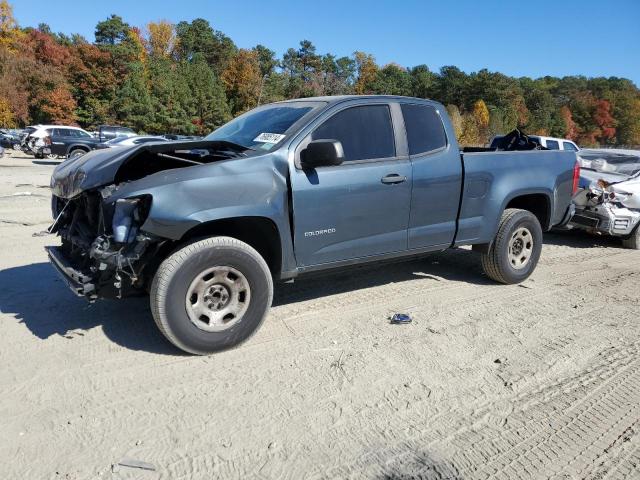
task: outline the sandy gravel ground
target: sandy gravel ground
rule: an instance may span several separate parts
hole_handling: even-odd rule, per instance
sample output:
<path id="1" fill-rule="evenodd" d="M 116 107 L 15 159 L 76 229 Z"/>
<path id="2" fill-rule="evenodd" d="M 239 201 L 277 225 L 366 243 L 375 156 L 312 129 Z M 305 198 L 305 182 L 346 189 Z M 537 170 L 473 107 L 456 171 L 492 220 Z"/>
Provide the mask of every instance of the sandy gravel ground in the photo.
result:
<path id="1" fill-rule="evenodd" d="M 640 252 L 624 250 L 613 240 L 574 234 L 546 234 L 541 263 L 532 278 L 520 286 L 497 286 L 483 277 L 477 256 L 468 250 L 455 250 L 416 261 L 365 268 L 300 281 L 278 288 L 272 313 L 257 335 L 239 349 L 205 358 L 184 356 L 165 341 L 154 325 L 144 299 L 88 304 L 72 295 L 47 263 L 43 247 L 57 242 L 56 238 L 32 235 L 48 226 L 50 162 L 6 157 L 0 160 L 0 478 L 12 479 L 229 479 L 412 478 L 435 479 L 640 479 Z M 386 317 L 395 312 L 411 313 L 414 323 L 401 326 L 390 325 Z M 115 465 L 126 458 L 152 463 L 155 471 Z"/>

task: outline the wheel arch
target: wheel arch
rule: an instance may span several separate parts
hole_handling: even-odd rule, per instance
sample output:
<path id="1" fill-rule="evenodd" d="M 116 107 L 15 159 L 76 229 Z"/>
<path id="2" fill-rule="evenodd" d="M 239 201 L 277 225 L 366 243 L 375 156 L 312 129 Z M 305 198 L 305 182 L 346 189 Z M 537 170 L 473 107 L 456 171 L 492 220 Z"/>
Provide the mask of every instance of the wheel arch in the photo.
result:
<path id="1" fill-rule="evenodd" d="M 67 155 L 68 155 L 74 150 L 82 150 L 85 152 L 89 152 L 91 149 L 87 145 L 81 144 L 72 144 L 67 147 Z"/>
<path id="2" fill-rule="evenodd" d="M 532 193 L 529 193 L 517 195 L 508 200 L 502 211 L 511 208 L 526 210 L 532 213 L 539 221 L 543 231 L 547 231 L 551 228 L 552 206 L 551 199 L 548 193 L 542 192 L 536 192 Z"/>
<path id="3" fill-rule="evenodd" d="M 282 270 L 282 246 L 280 233 L 274 221 L 269 218 L 258 216 L 247 216 L 243 217 L 235 217 L 213 220 L 198 224 L 186 231 L 178 241 L 179 246 L 197 239 L 214 236 L 227 236 L 235 238 L 246 243 L 255 249 L 265 260 L 273 276 L 278 276 Z"/>
<path id="4" fill-rule="evenodd" d="M 498 213 L 493 230 L 494 236 L 498 229 L 502 215 L 507 209 L 514 208 L 528 211 L 534 215 L 540 223 L 543 232 L 550 230 L 552 225 L 552 212 L 553 207 L 551 194 L 547 191 L 541 190 L 536 190 L 532 191 L 524 191 L 516 192 L 505 199 Z M 488 252 L 494 241 L 493 236 L 488 243 L 480 243 L 472 245 L 473 250 L 483 253 Z"/>

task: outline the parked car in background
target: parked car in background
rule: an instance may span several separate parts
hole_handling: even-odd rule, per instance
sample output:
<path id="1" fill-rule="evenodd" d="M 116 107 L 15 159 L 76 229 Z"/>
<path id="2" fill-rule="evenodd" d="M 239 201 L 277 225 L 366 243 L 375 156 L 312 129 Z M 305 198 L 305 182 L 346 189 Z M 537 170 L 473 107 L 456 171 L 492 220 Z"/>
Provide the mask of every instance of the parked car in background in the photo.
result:
<path id="1" fill-rule="evenodd" d="M 576 206 L 576 211 L 569 226 L 593 233 L 605 234 L 621 238 L 624 248 L 640 249 L 640 152 L 629 151 L 625 152 L 598 150 L 582 150 L 580 155 L 581 171 L 579 190 L 573 200 Z"/>
<path id="2" fill-rule="evenodd" d="M 137 135 L 130 129 L 125 127 L 111 126 L 101 126 L 98 131 L 98 138 L 80 127 L 49 125 L 38 125 L 35 132 L 31 133 L 31 138 L 37 138 L 32 147 L 37 157 L 46 157 L 50 158 L 65 157 L 72 157 L 82 155 L 96 148 L 101 144 L 107 141 L 120 138 L 124 139 Z"/>
<path id="3" fill-rule="evenodd" d="M 580 148 L 572 140 L 558 138 L 535 135 L 526 135 L 528 139 L 533 141 L 545 148 L 551 150 L 558 150 L 579 152 Z M 492 140 L 490 144 L 490 148 L 496 148 L 497 145 L 504 136 L 505 135 L 497 135 Z"/>
<path id="4" fill-rule="evenodd" d="M 32 126 L 27 126 L 20 134 L 17 143 L 12 147 L 16 150 L 23 150 L 23 151 L 27 148 L 26 146 L 28 138 L 30 134 L 31 133 L 36 130 L 36 128 Z"/>
<path id="5" fill-rule="evenodd" d="M 35 144 L 37 157 L 46 157 L 50 158 L 65 157 L 69 157 L 86 153 L 94 148 L 100 142 L 88 132 L 78 127 L 50 125 L 38 125 L 35 130 L 30 136 L 38 139 Z"/>
<path id="6" fill-rule="evenodd" d="M 126 127 L 109 125 L 101 125 L 98 129 L 98 137 L 102 143 L 112 139 L 119 137 L 128 137 L 135 136 L 138 134 L 130 128 Z"/>
<path id="7" fill-rule="evenodd" d="M 199 140 L 203 138 L 200 136 L 185 135 L 171 134 L 167 134 L 162 136 L 168 140 L 174 141 L 177 140 L 184 141 L 195 140 Z"/>
<path id="8" fill-rule="evenodd" d="M 23 130 L 15 129 L 0 129 L 0 146 L 7 148 L 13 148 L 15 144 L 20 144 L 22 136 L 24 132 Z"/>
<path id="9" fill-rule="evenodd" d="M 154 142 L 165 142 L 169 141 L 165 138 L 160 136 L 130 136 L 128 137 L 117 137 L 102 143 L 98 144 L 96 148 L 102 149 L 106 148 L 127 147 L 138 145 L 145 143 Z"/>
<path id="10" fill-rule="evenodd" d="M 580 172 L 574 151 L 517 151 L 521 142 L 509 142 L 502 152 L 486 148 L 461 151 L 446 110 L 441 104 L 423 99 L 389 96 L 338 96 L 300 99 L 261 106 L 234 119 L 199 142 L 144 143 L 125 150 L 104 149 L 62 163 L 54 170 L 51 181 L 53 225 L 49 230 L 60 235 L 63 245 L 47 248 L 51 262 L 76 294 L 92 299 L 150 293 L 151 311 L 162 333 L 179 348 L 202 355 L 237 345 L 247 339 L 261 324 L 272 302 L 273 280 L 289 280 L 309 272 L 416 255 L 472 244 L 488 277 L 503 284 L 521 283 L 533 273 L 542 250 L 542 232 L 568 223 Z"/>

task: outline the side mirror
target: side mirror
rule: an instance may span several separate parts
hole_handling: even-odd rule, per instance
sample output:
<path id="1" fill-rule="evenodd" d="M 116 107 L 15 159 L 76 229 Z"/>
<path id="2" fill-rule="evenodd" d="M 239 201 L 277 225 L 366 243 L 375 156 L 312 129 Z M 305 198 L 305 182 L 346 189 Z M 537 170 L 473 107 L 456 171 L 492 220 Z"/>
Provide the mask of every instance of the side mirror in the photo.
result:
<path id="1" fill-rule="evenodd" d="M 340 141 L 327 139 L 319 139 L 309 143 L 305 149 L 300 152 L 300 162 L 302 169 L 306 170 L 324 166 L 333 166 L 340 165 L 344 160 L 344 153 L 342 145 Z"/>

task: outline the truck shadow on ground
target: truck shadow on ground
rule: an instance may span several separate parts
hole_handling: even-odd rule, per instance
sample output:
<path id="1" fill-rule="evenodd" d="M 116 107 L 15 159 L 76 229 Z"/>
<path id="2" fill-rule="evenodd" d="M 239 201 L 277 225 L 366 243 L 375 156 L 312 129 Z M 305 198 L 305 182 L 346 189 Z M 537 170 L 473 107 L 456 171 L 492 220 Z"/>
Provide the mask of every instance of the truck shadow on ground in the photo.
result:
<path id="1" fill-rule="evenodd" d="M 148 307 L 148 300 L 144 298 L 131 298 L 121 301 L 99 301 L 93 304 L 73 295 L 49 263 L 36 263 L 7 269 L 0 271 L 0 311 L 5 314 L 13 314 L 16 319 L 27 327 L 33 335 L 43 340 L 53 336 L 60 336 L 72 341 L 82 337 L 89 330 L 101 326 L 106 336 L 115 343 L 129 349 L 162 354 L 179 355 L 180 351 L 172 346 L 163 336 L 156 327 Z"/>
<path id="2" fill-rule="evenodd" d="M 461 480 L 463 479 L 457 467 L 447 460 L 443 460 L 424 452 L 409 450 L 406 452 L 391 458 L 386 461 L 383 466 L 383 473 L 375 477 L 378 480 L 408 480 L 412 479 L 431 480 L 439 480 L 443 479 L 456 480 Z"/>
<path id="3" fill-rule="evenodd" d="M 580 230 L 558 231 L 555 230 L 544 234 L 544 242 L 545 244 L 575 248 L 623 248 L 621 242 L 620 238 L 604 235 L 594 235 Z"/>
<path id="4" fill-rule="evenodd" d="M 72 340 L 84 336 L 85 332 L 99 326 L 110 340 L 125 348 L 167 355 L 182 355 L 180 351 L 171 345 L 158 330 L 151 315 L 147 297 L 131 298 L 119 301 L 99 301 L 90 305 L 83 299 L 75 297 L 48 263 L 43 262 L 11 268 L 0 271 L 0 312 L 14 315 L 15 319 L 26 326 L 32 334 L 43 340 L 56 335 Z M 483 274 L 478 254 L 467 249 L 455 249 L 419 258 L 392 263 L 385 263 L 333 271 L 302 278 L 291 284 L 276 285 L 273 307 L 394 283 L 414 280 L 427 282 L 442 281 L 463 282 L 481 285 L 495 284 Z M 545 234 L 545 243 L 576 248 L 619 247 L 619 240 L 570 232 Z"/>
<path id="5" fill-rule="evenodd" d="M 417 258 L 353 267 L 314 274 L 299 278 L 292 284 L 277 285 L 274 295 L 273 306 L 277 306 L 305 301 L 317 298 L 346 293 L 352 291 L 412 280 L 429 282 L 446 280 L 465 282 L 480 285 L 488 285 L 494 283 L 483 274 L 478 254 L 468 249 L 454 249 L 430 254 Z"/>
<path id="6" fill-rule="evenodd" d="M 36 165 L 55 166 L 59 165 L 62 161 L 63 160 L 32 160 L 32 163 Z"/>

